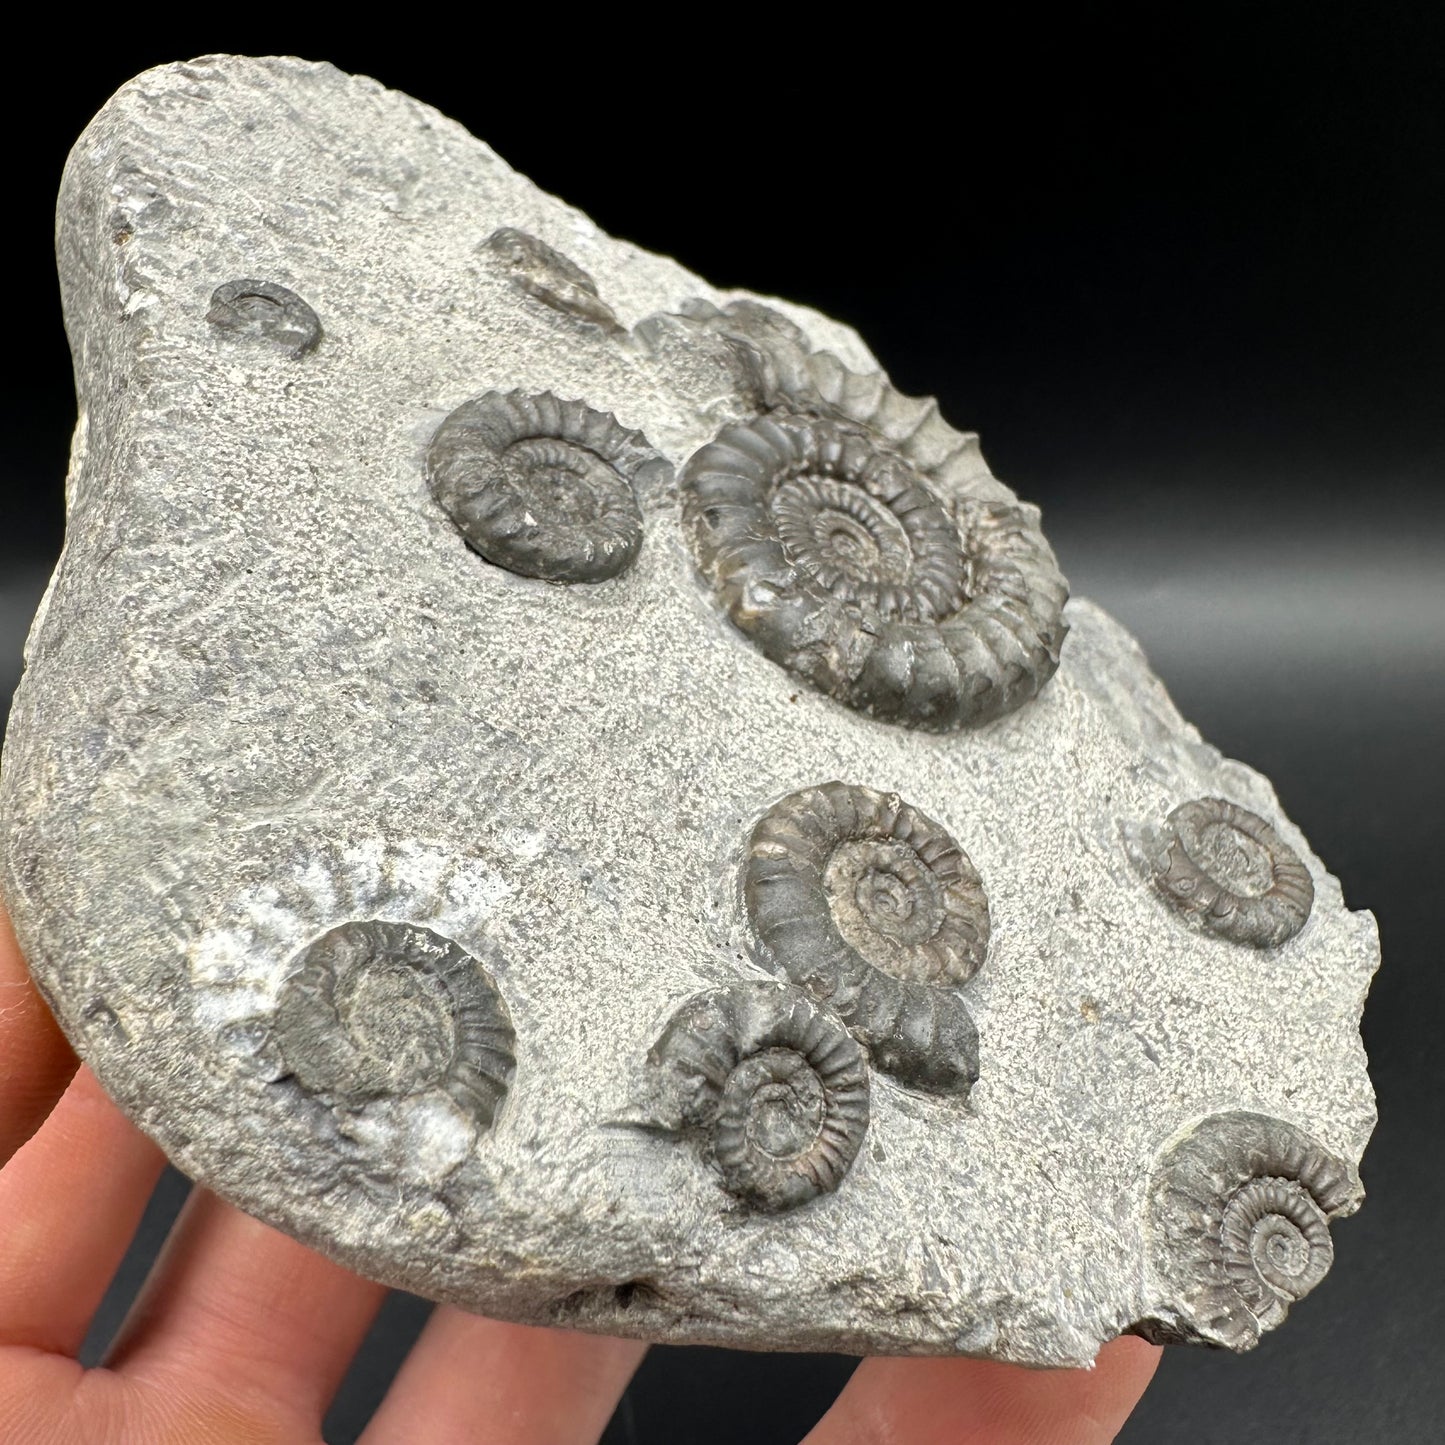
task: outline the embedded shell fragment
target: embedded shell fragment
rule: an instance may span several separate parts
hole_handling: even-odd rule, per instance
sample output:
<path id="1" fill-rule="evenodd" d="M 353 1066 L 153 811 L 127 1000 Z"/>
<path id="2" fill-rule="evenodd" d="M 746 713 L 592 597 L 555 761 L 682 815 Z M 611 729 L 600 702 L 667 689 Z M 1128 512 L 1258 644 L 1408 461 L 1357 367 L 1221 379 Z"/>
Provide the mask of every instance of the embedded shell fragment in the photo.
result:
<path id="1" fill-rule="evenodd" d="M 40 988 L 104 1087 L 186 1173 L 254 1215 L 374 1279 L 502 1319 L 687 1343 L 871 1353 L 970 1354 L 1040 1366 L 1083 1366 L 1122 1329 L 1246 1346 L 1288 1308 L 1331 1309 L 1329 1278 L 1295 1306 L 1329 1259 L 1318 1223 L 1350 1209 L 1374 1113 L 1357 1024 L 1379 943 L 1258 774 L 1210 749 L 1179 716 L 1124 630 L 1064 587 L 1032 509 L 989 473 L 975 439 L 894 388 L 856 334 L 807 308 L 722 293 L 673 262 L 611 238 L 427 107 L 322 65 L 215 57 L 142 75 L 107 104 L 69 159 L 58 212 L 62 288 L 80 395 L 65 552 L 31 637 L 0 770 L 0 889 Z M 1150 848 L 1180 800 L 1220 798 L 1264 820 L 1309 874 L 1308 919 L 1285 943 L 1250 947 L 1161 899 Z M 318 321 L 291 331 L 286 302 L 217 320 L 212 295 L 232 277 L 286 287 Z M 1197 1125 L 1222 1112 L 1286 1121 L 1310 1146 L 1283 1139 Z M 757 528 L 698 547 L 724 491 Z M 584 317 L 595 289 L 618 326 Z"/>

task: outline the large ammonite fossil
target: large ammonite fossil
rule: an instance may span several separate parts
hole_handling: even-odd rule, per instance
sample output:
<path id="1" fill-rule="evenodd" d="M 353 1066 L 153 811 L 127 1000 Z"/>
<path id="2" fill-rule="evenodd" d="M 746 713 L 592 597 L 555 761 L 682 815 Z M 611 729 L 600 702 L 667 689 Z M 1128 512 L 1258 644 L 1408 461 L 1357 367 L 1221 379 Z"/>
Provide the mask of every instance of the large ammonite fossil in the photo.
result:
<path id="1" fill-rule="evenodd" d="M 881 377 L 863 394 L 843 389 L 856 417 L 779 408 L 729 427 L 691 457 L 682 474 L 684 522 L 700 568 L 719 595 L 732 622 L 768 656 L 821 691 L 879 719 L 939 732 L 984 723 L 1013 710 L 1036 694 L 1058 666 L 1067 588 L 1033 510 L 988 478 L 975 449 L 930 411 L 896 444 L 880 427 L 896 394 Z M 971 492 L 961 482 L 981 471 L 988 483 Z M 958 445 L 951 453 L 934 434 L 941 427 Z M 956 488 L 941 479 L 951 469 L 961 481 Z"/>
<path id="2" fill-rule="evenodd" d="M 785 796 L 765 813 L 754 828 L 744 862 L 742 882 L 745 907 L 764 957 L 837 1013 L 868 1049 L 876 1066 L 906 1083 L 937 1092 L 966 1094 L 978 1075 L 978 1037 L 972 1018 L 954 988 L 970 979 L 984 961 L 991 929 L 984 887 L 970 860 L 944 828 L 895 796 L 836 781 Z"/>
<path id="3" fill-rule="evenodd" d="M 335 926 L 302 949 L 278 999 L 271 1038 L 287 1075 L 315 1098 L 353 1109 L 381 1099 L 406 1097 L 438 1089 L 447 1094 L 483 1128 L 490 1125 L 513 1076 L 515 1036 L 505 1003 L 481 963 L 452 941 L 417 924 L 380 920 L 358 920 Z"/>
<path id="4" fill-rule="evenodd" d="M 560 582 L 597 582 L 617 576 L 634 562 L 642 542 L 642 516 L 633 486 L 669 473 L 669 465 L 639 432 L 624 429 L 612 415 L 549 393 L 491 392 L 462 404 L 439 425 L 427 452 L 427 468 L 433 493 L 471 546 L 490 562 L 522 575 Z"/>
<path id="5" fill-rule="evenodd" d="M 1169 814 L 1153 853 L 1153 878 L 1158 891 L 1178 911 L 1210 931 L 1238 943 L 1265 949 L 1281 945 L 1303 928 L 1313 906 L 1314 888 L 1308 869 L 1298 855 L 1262 817 L 1240 806 L 1215 797 L 1186 802 Z"/>
<path id="6" fill-rule="evenodd" d="M 1321 1282 L 1333 1260 L 1329 1221 L 1357 1210 L 1363 1194 L 1355 1172 L 1294 1126 L 1264 1115 L 1242 1112 L 1214 1115 L 1198 1123 L 1160 1159 L 1151 1189 L 1149 1226 L 1157 1270 L 1167 1276 L 1185 1306 L 1178 1318 L 1147 1322 L 1139 1332 L 1162 1339 L 1189 1339 L 1241 1349 L 1257 1344 L 1260 1334 L 1282 1323 L 1290 1306 Z"/>
<path id="7" fill-rule="evenodd" d="M 847 1029 L 798 988 L 754 983 L 696 995 L 678 1010 L 649 1053 L 649 1063 L 663 1072 L 663 1088 L 672 1127 L 702 1132 L 710 1141 L 710 1154 L 728 1191 L 752 1207 L 767 1211 L 788 1210 L 837 1188 L 849 1170 L 866 1132 L 870 1108 L 867 1057 Z"/>

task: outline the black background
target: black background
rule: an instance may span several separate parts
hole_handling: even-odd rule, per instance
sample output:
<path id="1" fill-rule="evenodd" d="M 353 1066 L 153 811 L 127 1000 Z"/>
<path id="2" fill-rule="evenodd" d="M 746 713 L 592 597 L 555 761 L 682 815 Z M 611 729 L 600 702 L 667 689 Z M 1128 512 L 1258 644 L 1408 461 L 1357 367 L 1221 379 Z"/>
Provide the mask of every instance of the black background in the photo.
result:
<path id="1" fill-rule="evenodd" d="M 852 30 L 822 9 L 797 22 L 750 11 L 637 28 L 535 8 L 504 29 L 488 18 L 310 30 L 298 20 L 198 25 L 150 40 L 112 30 L 90 51 L 63 37 L 24 59 L 35 84 L 9 83 L 6 336 L 24 370 L 3 389 L 5 486 L 0 544 L 0 701 L 15 683 L 23 632 L 61 538 L 61 482 L 74 406 L 50 251 L 50 210 L 66 148 L 115 86 L 143 67 L 214 50 L 299 53 L 373 75 L 454 115 L 540 184 L 587 210 L 604 228 L 676 257 L 711 280 L 804 300 L 857 326 L 902 390 L 936 393 L 954 424 L 978 429 L 995 472 L 1038 503 L 1074 591 L 1104 603 L 1139 636 L 1183 711 L 1217 746 L 1263 770 L 1355 905 L 1378 914 L 1386 959 L 1363 1022 L 1382 1118 L 1364 1165 L 1369 1205 L 1337 1230 L 1335 1271 L 1281 1331 L 1244 1359 L 1174 1349 L 1122 1441 L 1230 1442 L 1262 1430 L 1281 1442 L 1436 1441 L 1445 1412 L 1444 1312 L 1441 919 L 1445 783 L 1445 30 L 1434 5 L 1268 5 L 1187 10 L 1090 5 L 987 21 L 954 11 L 951 34 L 899 6 Z M 847 1376 L 851 1360 L 655 1349 L 605 1437 L 609 1445 L 795 1442 Z M 351 1440 L 424 1313 L 417 1301 L 394 1300 L 333 1409 L 329 1439 Z M 183 1186 L 168 1179 L 97 1334 L 140 1274 Z"/>

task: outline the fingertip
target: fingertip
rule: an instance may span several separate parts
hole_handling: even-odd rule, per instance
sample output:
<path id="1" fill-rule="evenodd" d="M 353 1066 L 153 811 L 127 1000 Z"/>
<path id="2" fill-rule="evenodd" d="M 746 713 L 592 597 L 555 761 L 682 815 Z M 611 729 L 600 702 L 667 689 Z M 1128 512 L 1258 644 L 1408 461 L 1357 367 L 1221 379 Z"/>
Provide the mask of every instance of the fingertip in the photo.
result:
<path id="1" fill-rule="evenodd" d="M 8 915 L 0 907 L 0 1166 L 4 1165 L 46 1119 L 75 1074 L 79 1062 L 28 972 Z"/>

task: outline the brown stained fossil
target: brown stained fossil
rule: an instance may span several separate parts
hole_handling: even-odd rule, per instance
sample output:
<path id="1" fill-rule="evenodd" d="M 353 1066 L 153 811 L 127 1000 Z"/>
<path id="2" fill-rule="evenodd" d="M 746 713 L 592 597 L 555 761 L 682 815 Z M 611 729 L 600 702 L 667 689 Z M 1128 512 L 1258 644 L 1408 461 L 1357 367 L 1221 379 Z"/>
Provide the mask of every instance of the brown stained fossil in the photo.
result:
<path id="1" fill-rule="evenodd" d="M 377 1100 L 402 1098 L 433 1091 L 445 1093 L 481 1127 L 489 1127 L 508 1089 L 515 1068 L 515 1036 L 505 1003 L 483 966 L 456 943 L 420 925 L 370 919 L 341 923 L 303 948 L 282 991 L 272 1026 L 273 1044 L 287 1075 L 312 1096 L 344 1108 L 359 1108 Z"/>
<path id="2" fill-rule="evenodd" d="M 866 1054 L 841 1023 L 799 989 L 769 984 L 750 984 L 707 992 L 691 999 L 674 1014 L 649 1054 L 649 1064 L 658 1070 L 670 1128 L 701 1134 L 726 1190 L 752 1208 L 772 1212 L 790 1210 L 839 1187 L 859 1150 L 869 1122 L 869 1084 Z"/>
<path id="3" fill-rule="evenodd" d="M 635 561 L 643 538 L 642 516 L 634 487 L 671 474 L 669 466 L 640 433 L 623 428 L 612 415 L 552 394 L 490 391 L 460 406 L 442 421 L 427 451 L 427 468 L 433 493 L 471 547 L 493 564 L 525 576 L 563 582 L 599 582 L 619 575 Z"/>
<path id="4" fill-rule="evenodd" d="M 1277 947 L 1297 934 L 1310 916 L 1315 892 L 1310 874 L 1300 857 L 1262 817 L 1238 805 L 1216 797 L 1188 801 L 1171 812 L 1151 853 L 1152 877 L 1158 892 L 1184 917 L 1229 940 L 1262 949 Z"/>
<path id="5" fill-rule="evenodd" d="M 279 284 L 257 279 L 240 279 L 223 284 L 214 290 L 206 319 L 216 330 L 233 339 L 258 340 L 283 350 L 293 357 L 300 357 L 316 347 L 322 335 L 321 324 L 315 311 L 296 293 Z"/>
<path id="6" fill-rule="evenodd" d="M 858 419 L 777 409 L 725 428 L 690 458 L 681 476 L 684 524 L 698 563 L 735 625 L 767 656 L 833 698 L 884 721 L 938 732 L 979 725 L 1011 712 L 1036 695 L 1056 669 L 1066 626 L 1061 615 L 1068 590 L 1032 510 L 991 480 L 975 493 L 948 485 L 943 475 L 955 455 L 963 478 L 977 462 L 963 439 L 930 413 L 897 443 L 883 427 L 892 390 L 880 376 L 867 396 L 854 397 Z M 930 416 L 960 444 L 954 454 L 931 436 Z"/>
<path id="7" fill-rule="evenodd" d="M 957 988 L 974 975 L 984 962 L 991 928 L 984 887 L 970 860 L 944 828 L 895 796 L 836 781 L 793 793 L 772 806 L 754 827 L 743 866 L 742 889 L 747 912 L 763 957 L 832 1010 L 867 1047 L 876 1066 L 907 1084 L 938 1093 L 966 1095 L 978 1076 L 978 1033 Z"/>
<path id="8" fill-rule="evenodd" d="M 1151 1187 L 1148 1226 L 1155 1266 L 1184 1304 L 1177 1316 L 1147 1321 L 1138 1332 L 1163 1340 L 1195 1340 L 1236 1349 L 1252 1348 L 1262 1333 L 1281 1324 L 1292 1304 L 1306 1295 L 1324 1278 L 1333 1260 L 1329 1223 L 1356 1210 L 1364 1196 L 1354 1171 L 1297 1128 L 1279 1119 L 1238 1111 L 1211 1116 L 1194 1125 L 1159 1161 Z"/>
<path id="9" fill-rule="evenodd" d="M 515 227 L 502 227 L 493 232 L 483 244 L 483 248 L 523 292 L 556 311 L 614 334 L 623 331 L 613 311 L 600 297 L 594 279 L 573 261 L 532 234 Z"/>

